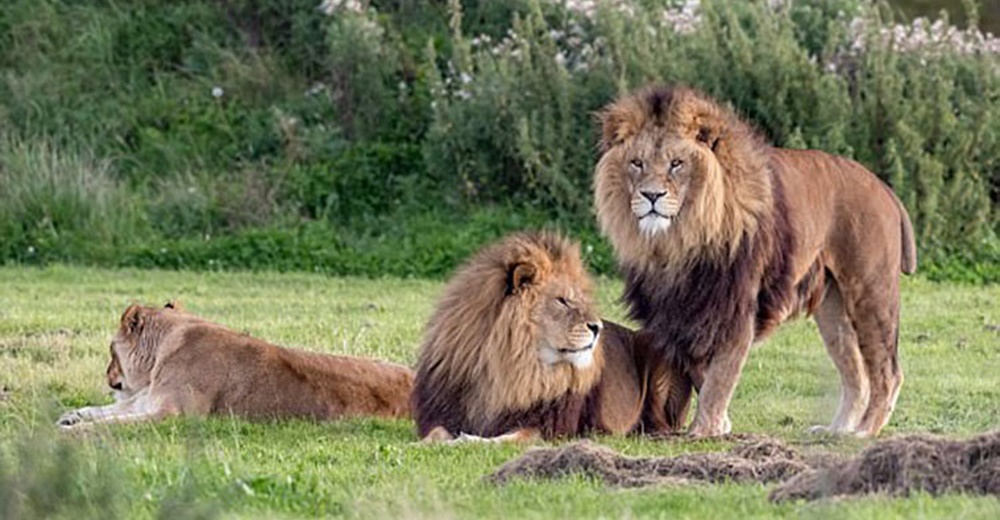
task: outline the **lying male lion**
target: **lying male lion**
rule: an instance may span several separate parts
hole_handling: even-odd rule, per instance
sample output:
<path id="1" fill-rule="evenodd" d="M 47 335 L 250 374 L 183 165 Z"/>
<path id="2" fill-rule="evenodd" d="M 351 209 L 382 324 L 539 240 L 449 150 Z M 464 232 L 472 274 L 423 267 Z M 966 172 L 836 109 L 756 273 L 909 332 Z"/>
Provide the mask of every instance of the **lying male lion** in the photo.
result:
<path id="1" fill-rule="evenodd" d="M 521 440 L 579 435 L 589 432 L 627 433 L 643 426 L 665 431 L 682 425 L 691 388 L 687 381 L 669 372 L 664 362 L 648 363 L 642 339 L 624 327 L 599 320 L 590 294 L 590 282 L 580 258 L 578 245 L 552 233 L 515 234 L 481 251 L 460 268 L 448 284 L 436 310 L 425 331 L 412 398 L 419 435 L 427 440 L 449 440 L 455 437 L 477 440 Z"/>
<path id="2" fill-rule="evenodd" d="M 876 435 L 888 421 L 903 380 L 898 354 L 899 275 L 916 270 L 916 248 L 907 212 L 887 186 L 857 162 L 818 151 L 779 149 L 767 144 L 730 110 L 692 90 L 654 87 L 621 98 L 603 110 L 603 154 L 596 168 L 595 195 L 600 228 L 610 238 L 626 276 L 625 300 L 630 304 L 631 316 L 641 322 L 662 357 L 687 368 L 699 393 L 698 410 L 689 432 L 696 436 L 716 436 L 730 431 L 727 409 L 752 343 L 765 337 L 782 321 L 800 311 L 813 312 L 828 351 L 840 373 L 843 391 L 840 406 L 829 430 L 860 435 Z"/>
<path id="3" fill-rule="evenodd" d="M 197 317 L 168 304 L 161 309 L 131 305 L 122 315 L 119 329 L 111 344 L 111 360 L 107 370 L 108 385 L 117 393 L 118 402 L 106 406 L 81 408 L 64 414 L 57 423 L 65 428 L 91 424 L 153 421 L 176 415 L 229 415 L 257 419 L 286 418 L 332 419 L 355 416 L 408 417 L 413 375 L 409 369 L 399 365 L 353 357 L 328 355 L 278 347 Z"/>

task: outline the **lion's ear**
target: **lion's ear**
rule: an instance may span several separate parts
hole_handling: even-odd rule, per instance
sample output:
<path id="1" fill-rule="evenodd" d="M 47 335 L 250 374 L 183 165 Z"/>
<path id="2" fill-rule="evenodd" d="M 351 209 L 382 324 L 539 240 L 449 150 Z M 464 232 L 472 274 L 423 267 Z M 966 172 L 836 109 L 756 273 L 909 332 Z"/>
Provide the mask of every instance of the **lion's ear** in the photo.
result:
<path id="1" fill-rule="evenodd" d="M 183 306 L 178 300 L 172 300 L 167 302 L 164 306 L 165 309 L 171 309 L 181 311 L 185 310 Z"/>
<path id="2" fill-rule="evenodd" d="M 695 139 L 704 144 L 710 148 L 713 153 L 716 152 L 720 137 L 718 130 L 714 129 L 707 125 L 701 125 L 698 129 Z"/>
<path id="3" fill-rule="evenodd" d="M 137 304 L 133 304 L 126 309 L 122 315 L 121 320 L 121 329 L 130 334 L 136 334 L 142 329 L 145 319 L 143 308 Z"/>
<path id="4" fill-rule="evenodd" d="M 527 263 L 515 263 L 508 270 L 506 293 L 509 295 L 521 293 L 525 287 L 535 283 L 538 274 L 538 270 L 534 265 Z"/>
<path id="5" fill-rule="evenodd" d="M 600 145 L 602 153 L 607 151 L 639 133 L 642 123 L 640 110 L 628 104 L 633 100 L 623 100 L 608 106 L 597 114 L 601 125 L 602 133 Z"/>

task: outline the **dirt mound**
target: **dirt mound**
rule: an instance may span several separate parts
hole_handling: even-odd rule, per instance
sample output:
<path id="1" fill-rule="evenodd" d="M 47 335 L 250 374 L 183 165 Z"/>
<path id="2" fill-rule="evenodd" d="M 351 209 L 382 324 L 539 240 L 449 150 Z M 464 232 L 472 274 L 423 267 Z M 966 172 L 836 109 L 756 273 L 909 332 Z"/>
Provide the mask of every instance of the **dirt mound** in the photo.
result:
<path id="1" fill-rule="evenodd" d="M 800 499 L 813 500 L 825 497 L 879 493 L 903 497 L 915 490 L 937 495 L 948 492 L 1000 495 L 1000 430 L 964 441 L 949 440 L 930 436 L 908 436 L 877 442 L 852 459 L 826 453 L 806 455 L 780 442 L 766 438 L 744 439 L 727 453 L 694 453 L 671 457 L 636 458 L 623 456 L 608 448 L 584 441 L 557 448 L 541 448 L 530 450 L 520 457 L 505 464 L 486 479 L 501 485 L 515 478 L 560 478 L 574 473 L 596 477 L 613 486 L 626 487 L 680 484 L 694 482 L 781 482 L 769 497 L 776 502 Z"/>
<path id="2" fill-rule="evenodd" d="M 612 486 L 627 487 L 686 483 L 691 481 L 722 482 L 768 482 L 781 481 L 814 467 L 795 450 L 779 442 L 769 439 L 757 439 L 742 442 L 727 453 L 688 454 L 675 457 L 645 458 L 627 457 L 605 447 L 584 441 L 557 448 L 542 448 L 530 450 L 520 457 L 505 464 L 487 479 L 501 484 L 515 478 L 557 478 L 572 474 L 582 474 L 598 478 Z"/>
<path id="3" fill-rule="evenodd" d="M 922 491 L 936 495 L 948 492 L 961 492 L 1000 495 L 1000 432 L 994 432 L 963 441 L 956 441 L 927 436 L 910 436 L 878 442 L 854 458 L 829 467 L 802 472 L 776 488 L 769 497 L 773 502 L 800 499 L 812 500 L 832 496 L 883 493 L 895 496 L 907 495 L 912 491 Z"/>

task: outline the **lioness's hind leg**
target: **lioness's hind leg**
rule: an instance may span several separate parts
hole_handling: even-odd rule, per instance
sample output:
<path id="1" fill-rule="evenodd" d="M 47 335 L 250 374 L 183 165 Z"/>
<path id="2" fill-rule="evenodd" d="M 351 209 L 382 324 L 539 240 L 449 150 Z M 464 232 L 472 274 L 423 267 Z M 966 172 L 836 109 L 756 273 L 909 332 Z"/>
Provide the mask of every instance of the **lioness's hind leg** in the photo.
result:
<path id="1" fill-rule="evenodd" d="M 841 385 L 841 395 L 839 407 L 828 430 L 837 433 L 853 433 L 857 428 L 869 404 L 870 396 L 870 384 L 868 374 L 859 344 L 858 334 L 849 315 L 839 288 L 835 281 L 830 278 L 823 300 L 815 314 L 815 318 L 826 348 L 840 375 Z"/>

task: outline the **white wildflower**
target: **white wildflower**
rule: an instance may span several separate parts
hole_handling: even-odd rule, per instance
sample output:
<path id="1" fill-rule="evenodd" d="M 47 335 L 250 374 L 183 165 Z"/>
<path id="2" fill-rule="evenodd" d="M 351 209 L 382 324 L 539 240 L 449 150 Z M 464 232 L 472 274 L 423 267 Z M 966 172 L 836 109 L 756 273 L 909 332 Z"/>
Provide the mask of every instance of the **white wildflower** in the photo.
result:
<path id="1" fill-rule="evenodd" d="M 323 0 L 318 7 L 318 10 L 329 16 L 333 15 L 339 10 L 357 13 L 364 13 L 364 6 L 361 0 Z"/>
<path id="2" fill-rule="evenodd" d="M 220 98 L 224 95 L 224 91 L 221 87 L 217 86 L 214 86 L 211 90 L 211 95 L 215 98 Z"/>

